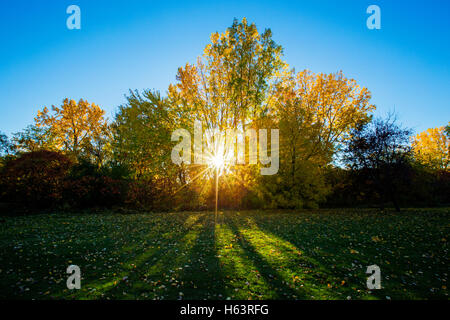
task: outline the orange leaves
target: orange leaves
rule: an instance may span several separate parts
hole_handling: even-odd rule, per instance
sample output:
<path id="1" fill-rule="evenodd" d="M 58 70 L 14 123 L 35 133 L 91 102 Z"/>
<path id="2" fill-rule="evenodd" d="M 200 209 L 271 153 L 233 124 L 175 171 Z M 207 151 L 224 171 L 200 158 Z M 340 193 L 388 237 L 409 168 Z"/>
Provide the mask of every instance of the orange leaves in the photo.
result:
<path id="1" fill-rule="evenodd" d="M 104 116 L 105 112 L 97 105 L 89 103 L 81 98 L 78 103 L 73 100 L 65 98 L 61 107 L 52 106 L 52 113 L 45 106 L 42 111 L 39 111 L 35 120 L 37 127 L 47 127 L 54 137 L 58 148 L 70 152 L 77 157 L 83 150 L 92 149 L 93 140 L 98 140 L 100 136 L 106 134 L 108 125 Z"/>

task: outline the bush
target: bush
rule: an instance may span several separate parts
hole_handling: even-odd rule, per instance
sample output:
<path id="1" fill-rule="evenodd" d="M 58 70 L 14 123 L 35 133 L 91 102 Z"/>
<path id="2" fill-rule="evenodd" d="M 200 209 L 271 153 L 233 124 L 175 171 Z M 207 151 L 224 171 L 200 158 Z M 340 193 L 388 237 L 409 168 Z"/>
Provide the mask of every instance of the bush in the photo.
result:
<path id="1" fill-rule="evenodd" d="M 121 180 L 115 180 L 106 176 L 92 176 L 88 175 L 73 179 L 67 179 L 64 188 L 64 200 L 73 207 L 109 207 L 122 204 L 126 194 L 127 185 L 125 181 Z"/>
<path id="2" fill-rule="evenodd" d="M 400 177 L 396 179 L 408 179 L 412 182 L 400 189 L 398 197 L 399 204 L 405 207 L 423 207 L 446 206 L 450 205 L 450 172 L 445 170 L 435 170 L 419 165 L 413 163 L 406 172 L 398 170 L 396 171 Z M 333 190 L 322 205 L 326 207 L 359 207 L 376 206 L 383 200 L 382 197 L 373 186 L 373 182 L 369 179 L 359 179 L 358 172 L 339 168 L 330 168 L 326 174 L 327 182 Z M 386 201 L 383 205 L 390 205 Z"/>
<path id="3" fill-rule="evenodd" d="M 64 200 L 73 207 L 96 207 L 94 206 L 107 207 L 123 204 L 126 196 L 127 188 L 127 180 L 114 178 L 110 176 L 111 171 L 108 167 L 103 168 L 99 168 L 94 164 L 87 160 L 80 160 L 78 164 L 74 165 L 71 169 L 64 184 Z"/>
<path id="4" fill-rule="evenodd" d="M 46 150 L 41 150 L 22 154 L 17 158 L 8 160 L 2 169 L 0 176 L 0 188 L 2 201 L 9 202 L 16 202 L 34 208 L 44 208 L 52 206 L 62 202 L 63 198 L 63 188 L 66 175 L 72 165 L 72 161 L 66 156 L 60 153 Z"/>
<path id="5" fill-rule="evenodd" d="M 173 210 L 178 207 L 177 200 L 173 193 L 173 186 L 168 179 L 152 179 L 149 178 L 145 179 L 134 180 L 129 183 L 125 204 L 133 208 L 142 209 L 164 211 Z"/>

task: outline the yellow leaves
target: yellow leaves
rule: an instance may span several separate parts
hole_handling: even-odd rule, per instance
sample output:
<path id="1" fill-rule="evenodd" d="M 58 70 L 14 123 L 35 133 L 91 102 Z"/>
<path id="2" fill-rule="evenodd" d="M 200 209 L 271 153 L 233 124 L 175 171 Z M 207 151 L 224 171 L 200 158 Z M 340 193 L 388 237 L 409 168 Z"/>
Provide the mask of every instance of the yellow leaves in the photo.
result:
<path id="1" fill-rule="evenodd" d="M 212 46 L 213 45 L 209 44 L 204 48 L 204 55 L 208 55 L 211 50 Z"/>
<path id="2" fill-rule="evenodd" d="M 196 118 L 203 122 L 205 127 L 232 128 L 252 121 L 265 111 L 267 104 L 266 100 L 269 96 L 269 88 L 275 74 L 286 65 L 281 61 L 281 47 L 270 41 L 271 34 L 267 31 L 261 35 L 254 24 L 248 24 L 245 18 L 241 22 L 235 20 L 232 26 L 222 33 L 212 33 L 210 37 L 211 43 L 206 46 L 203 53 L 195 65 L 188 65 L 178 70 L 177 79 L 177 84 L 169 87 L 168 98 L 185 119 Z"/>
<path id="3" fill-rule="evenodd" d="M 350 253 L 353 254 L 357 254 L 360 252 L 356 251 L 358 250 L 350 249 Z"/>
<path id="4" fill-rule="evenodd" d="M 379 242 L 383 240 L 377 236 L 374 236 L 371 238 L 373 242 Z"/>
<path id="5" fill-rule="evenodd" d="M 225 49 L 223 54 L 226 55 L 228 55 L 232 52 L 232 48 L 227 48 Z"/>
<path id="6" fill-rule="evenodd" d="M 212 33 L 210 37 L 210 39 L 212 43 L 212 44 L 216 44 L 218 41 L 220 36 L 218 32 L 214 32 L 216 33 Z"/>
<path id="7" fill-rule="evenodd" d="M 47 127 L 50 133 L 54 136 L 56 144 L 67 151 L 72 153 L 76 156 L 80 153 L 83 148 L 88 149 L 92 148 L 92 144 L 94 140 L 99 139 L 101 135 L 106 134 L 107 122 L 104 118 L 105 112 L 97 105 L 93 103 L 91 104 L 81 98 L 78 102 L 65 98 L 61 107 L 52 106 L 52 115 L 46 107 L 41 111 L 39 111 L 35 120 L 37 127 Z"/>
<path id="8" fill-rule="evenodd" d="M 375 109 L 374 105 L 369 104 L 370 92 L 365 88 L 361 89 L 354 80 L 345 78 L 342 72 L 331 74 L 315 74 L 307 70 L 305 70 L 296 74 L 295 80 L 288 83 L 284 90 L 278 92 L 278 102 L 282 101 L 286 102 L 285 95 L 290 92 L 296 93 L 289 99 L 297 103 L 306 113 L 310 115 L 313 121 L 321 126 L 323 131 L 323 139 L 327 140 L 331 143 L 335 142 L 340 138 L 359 121 L 364 121 L 368 119 L 368 113 Z"/>
<path id="9" fill-rule="evenodd" d="M 282 157 L 286 159 L 292 158 L 301 160 L 305 159 L 321 164 L 328 163 L 330 156 L 333 152 L 333 147 L 347 138 L 350 131 L 358 123 L 368 121 L 370 112 L 376 108 L 369 103 L 370 93 L 367 89 L 359 87 L 354 80 L 345 78 L 342 72 L 331 74 L 315 74 L 307 70 L 296 73 L 285 74 L 282 80 L 275 87 L 273 107 L 275 116 L 279 121 L 282 140 L 279 144 L 286 146 Z M 291 150 L 295 150 L 295 156 Z"/>
<path id="10" fill-rule="evenodd" d="M 412 144 L 415 156 L 418 161 L 424 165 L 428 166 L 435 169 L 448 169 L 450 161 L 450 145 L 449 140 L 445 132 L 444 126 L 439 128 L 431 128 L 418 134 L 413 138 L 413 142 Z"/>
<path id="11" fill-rule="evenodd" d="M 252 33 L 251 36 L 253 40 L 259 40 L 260 38 L 260 36 L 256 28 L 255 28 Z"/>
<path id="12" fill-rule="evenodd" d="M 44 107 L 43 111 L 38 110 L 37 117 L 41 117 L 45 116 L 48 112 L 48 111 L 47 107 Z"/>

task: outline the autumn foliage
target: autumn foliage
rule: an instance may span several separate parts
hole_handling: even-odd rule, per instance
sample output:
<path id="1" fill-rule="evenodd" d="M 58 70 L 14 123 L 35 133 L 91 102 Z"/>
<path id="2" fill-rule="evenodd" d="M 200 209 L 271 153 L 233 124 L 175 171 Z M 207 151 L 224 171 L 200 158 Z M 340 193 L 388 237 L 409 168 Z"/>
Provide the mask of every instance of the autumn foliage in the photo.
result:
<path id="1" fill-rule="evenodd" d="M 412 143 L 415 153 L 418 162 L 424 165 L 435 169 L 448 170 L 450 167 L 450 135 L 448 131 L 447 132 L 443 126 L 439 128 L 431 128 L 416 135 L 413 139 L 413 143 Z"/>
<path id="2" fill-rule="evenodd" d="M 75 207 L 126 206 L 156 210 L 193 210 L 214 208 L 215 199 L 214 173 L 208 165 L 174 164 L 170 157 L 175 143 L 170 139 L 173 131 L 182 128 L 194 133 L 194 120 L 200 121 L 204 130 L 240 130 L 279 129 L 279 171 L 273 176 L 260 176 L 261 163 L 232 165 L 220 179 L 218 204 L 222 208 L 316 208 L 320 206 L 391 205 L 433 205 L 449 203 L 449 127 L 429 129 L 410 140 L 409 130 L 399 130 L 396 124 L 371 119 L 376 106 L 371 103 L 371 92 L 354 79 L 346 77 L 342 71 L 326 74 L 307 70 L 297 71 L 283 60 L 283 48 L 272 39 L 272 32 L 269 28 L 261 32 L 245 19 L 236 21 L 223 33 L 213 33 L 201 56 L 194 63 L 187 63 L 178 69 L 175 82 L 168 86 L 166 96 L 155 90 L 130 91 L 125 104 L 118 107 L 112 122 L 105 118 L 105 111 L 93 102 L 65 98 L 60 106 L 44 107 L 38 112 L 34 123 L 12 137 L 0 136 L 0 170 L 2 202 L 14 201 L 40 207 L 56 205 Z M 407 179 L 415 188 L 404 188 Z M 352 157 L 343 157 L 345 150 L 351 151 Z M 244 158 L 249 159 L 249 149 L 244 149 Z M 393 161 L 393 155 L 402 162 Z"/>

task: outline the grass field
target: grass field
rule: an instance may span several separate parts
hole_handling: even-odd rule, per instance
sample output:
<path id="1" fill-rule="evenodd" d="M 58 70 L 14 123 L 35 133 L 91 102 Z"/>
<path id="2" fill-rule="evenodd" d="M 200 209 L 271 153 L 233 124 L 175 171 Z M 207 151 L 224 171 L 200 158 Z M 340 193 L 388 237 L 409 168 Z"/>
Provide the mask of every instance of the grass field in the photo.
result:
<path id="1" fill-rule="evenodd" d="M 448 242 L 450 209 L 412 209 L 399 213 L 388 211 L 337 209 L 295 212 L 286 211 L 274 212 L 224 212 L 216 216 L 211 212 L 181 213 L 121 214 L 109 212 L 93 214 L 47 214 L 4 218 L 5 222 L 0 224 L 0 298 L 29 299 L 301 299 L 448 299 L 447 281 L 449 269 Z M 369 291 L 366 287 L 366 267 L 374 264 L 381 268 L 382 289 Z M 66 269 L 71 263 L 81 267 L 82 278 L 80 290 L 68 290 Z"/>

